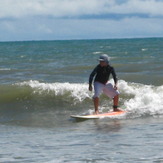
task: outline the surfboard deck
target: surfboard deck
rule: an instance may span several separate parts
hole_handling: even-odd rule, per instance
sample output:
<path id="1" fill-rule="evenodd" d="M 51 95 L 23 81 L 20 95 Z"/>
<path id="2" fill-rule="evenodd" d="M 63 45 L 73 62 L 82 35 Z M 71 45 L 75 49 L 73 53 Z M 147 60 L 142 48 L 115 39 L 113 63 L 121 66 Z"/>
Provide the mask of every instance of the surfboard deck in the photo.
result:
<path id="1" fill-rule="evenodd" d="M 125 111 L 121 110 L 123 111 L 113 112 L 115 111 L 105 113 L 101 113 L 96 115 L 97 114 L 83 115 L 71 115 L 70 117 L 78 119 L 98 119 L 102 118 L 111 117 L 122 115 L 126 113 L 128 111 Z"/>

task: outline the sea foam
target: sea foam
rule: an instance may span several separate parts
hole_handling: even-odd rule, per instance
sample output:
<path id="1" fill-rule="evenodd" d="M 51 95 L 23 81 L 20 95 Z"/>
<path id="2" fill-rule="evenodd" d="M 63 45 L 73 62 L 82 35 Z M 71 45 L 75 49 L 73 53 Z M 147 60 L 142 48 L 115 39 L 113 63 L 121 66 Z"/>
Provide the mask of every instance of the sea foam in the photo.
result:
<path id="1" fill-rule="evenodd" d="M 123 100 L 123 103 L 121 107 L 136 117 L 138 117 L 144 115 L 158 115 L 163 114 L 163 86 L 143 85 L 145 84 L 127 82 L 123 80 L 119 80 L 120 102 L 121 104 Z M 30 80 L 32 81 L 27 81 L 20 83 L 17 84 L 20 86 L 28 86 L 32 88 L 33 89 L 33 93 L 44 94 L 51 94 L 57 96 L 61 96 L 61 98 L 72 98 L 75 104 L 76 103 L 80 103 L 85 102 L 85 99 L 90 99 L 92 103 L 92 99 L 93 93 L 88 90 L 88 84 L 86 83 L 67 83 L 69 82 L 63 83 L 42 83 L 38 81 L 34 81 Z M 107 102 L 107 98 L 100 97 Z M 113 80 L 110 81 L 113 82 Z"/>
<path id="2" fill-rule="evenodd" d="M 67 83 L 69 82 L 63 83 L 41 83 L 38 81 L 34 81 L 30 80 L 30 81 L 20 83 L 19 85 L 22 86 L 24 85 L 29 86 L 34 89 L 34 93 L 37 93 L 41 94 L 45 92 L 54 94 L 56 96 L 64 96 L 66 95 L 71 97 L 75 99 L 76 101 L 81 102 L 85 99 L 87 98 L 91 98 L 92 97 L 91 92 L 88 91 L 88 85 L 86 83 L 82 84 L 78 83 Z"/>

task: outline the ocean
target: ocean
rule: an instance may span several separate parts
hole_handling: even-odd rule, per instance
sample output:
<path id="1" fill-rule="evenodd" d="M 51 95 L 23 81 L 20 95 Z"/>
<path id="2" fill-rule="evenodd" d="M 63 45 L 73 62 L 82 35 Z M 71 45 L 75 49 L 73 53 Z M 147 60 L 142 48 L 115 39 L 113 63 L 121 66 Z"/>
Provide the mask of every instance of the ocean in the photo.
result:
<path id="1" fill-rule="evenodd" d="M 163 69 L 163 38 L 139 38 L 135 39 L 74 40 L 46 41 L 28 41 L 0 42 L 0 132 L 0 162 L 5 163 L 32 163 L 36 162 L 41 163 L 62 163 L 66 162 L 73 163 L 155 163 L 163 163 Z M 124 116 L 120 116 L 108 118 L 103 118 L 95 120 L 77 121 L 70 117 L 69 115 L 93 113 L 94 109 L 92 98 L 93 92 L 88 91 L 88 79 L 91 72 L 98 63 L 98 59 L 101 54 L 108 54 L 110 58 L 110 63 L 115 69 L 119 79 L 118 86 L 120 93 L 119 106 L 128 112 Z M 100 98 L 100 112 L 106 112 L 112 109 L 112 100 L 103 95 Z M 114 79 L 110 78 L 111 84 Z"/>

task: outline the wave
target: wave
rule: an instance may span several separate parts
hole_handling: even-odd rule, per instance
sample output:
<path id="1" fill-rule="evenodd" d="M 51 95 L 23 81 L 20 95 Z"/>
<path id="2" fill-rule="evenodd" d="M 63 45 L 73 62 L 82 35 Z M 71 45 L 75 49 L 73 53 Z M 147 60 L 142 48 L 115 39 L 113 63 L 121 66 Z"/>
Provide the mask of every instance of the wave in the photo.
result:
<path id="1" fill-rule="evenodd" d="M 74 103 L 81 102 L 82 102 L 87 98 L 91 98 L 92 96 L 93 95 L 89 92 L 88 91 L 88 87 L 86 83 L 84 84 L 72 83 L 41 83 L 38 81 L 31 81 L 33 80 L 25 82 L 15 84 L 15 85 L 22 86 L 28 86 L 33 89 L 33 94 L 48 96 L 48 95 L 58 97 L 62 100 L 63 98 L 65 99 L 69 99 L 73 100 Z"/>
<path id="2" fill-rule="evenodd" d="M 138 117 L 144 115 L 162 115 L 163 113 L 163 99 L 162 101 L 163 95 L 163 86 L 159 86 L 147 85 L 135 83 L 128 83 L 123 81 L 120 83 L 121 93 L 124 94 L 122 93 L 126 94 L 133 95 L 133 97 L 128 99 L 125 99 L 124 104 L 124 105 L 127 109 L 129 112 L 136 113 L 133 115 Z"/>
<path id="3" fill-rule="evenodd" d="M 0 71 L 10 71 L 12 69 L 8 68 L 0 68 Z"/>
<path id="4" fill-rule="evenodd" d="M 75 108 L 72 106 L 77 106 L 81 108 L 88 108 L 93 109 L 93 105 L 92 100 L 93 92 L 88 91 L 88 83 L 46 83 L 30 80 L 32 81 L 26 81 L 8 86 L 2 86 L 2 84 L 0 88 L 1 92 L 0 99 L 1 106 L 8 106 L 16 103 L 27 108 L 33 105 L 38 109 L 37 105 L 47 108 L 50 106 L 57 108 Z M 120 97 L 120 106 L 124 109 L 128 111 L 130 117 L 138 117 L 143 116 L 150 115 L 154 116 L 163 114 L 163 86 L 146 85 L 138 83 L 130 83 L 120 79 L 119 84 L 119 90 L 121 94 Z M 112 100 L 108 100 L 108 98 L 102 95 L 101 100 L 101 110 L 105 112 L 108 108 L 108 105 L 112 106 Z"/>

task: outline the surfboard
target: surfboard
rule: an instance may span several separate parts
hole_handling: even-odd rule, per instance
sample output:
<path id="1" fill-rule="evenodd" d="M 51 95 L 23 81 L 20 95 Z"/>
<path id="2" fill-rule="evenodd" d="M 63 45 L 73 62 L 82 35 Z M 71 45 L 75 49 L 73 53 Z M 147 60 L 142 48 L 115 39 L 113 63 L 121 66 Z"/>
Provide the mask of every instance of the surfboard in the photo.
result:
<path id="1" fill-rule="evenodd" d="M 124 110 L 116 112 L 115 111 L 104 113 L 97 114 L 83 115 L 71 115 L 72 118 L 81 119 L 97 119 L 109 117 L 114 117 L 122 115 L 126 113 L 128 111 L 122 111 Z"/>

